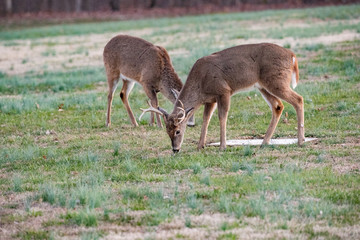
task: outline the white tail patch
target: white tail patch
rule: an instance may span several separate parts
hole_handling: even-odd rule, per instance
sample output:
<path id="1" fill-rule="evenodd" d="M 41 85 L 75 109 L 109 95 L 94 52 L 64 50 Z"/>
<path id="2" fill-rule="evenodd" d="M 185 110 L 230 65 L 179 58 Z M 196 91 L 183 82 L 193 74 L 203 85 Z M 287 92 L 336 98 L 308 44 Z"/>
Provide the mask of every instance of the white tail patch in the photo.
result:
<path id="1" fill-rule="evenodd" d="M 295 89 L 297 85 L 296 77 L 296 73 L 294 71 L 292 74 L 292 88 Z"/>
<path id="2" fill-rule="evenodd" d="M 296 73 L 293 71 L 292 76 L 292 88 L 295 89 L 297 85 Z M 295 65 L 296 60 L 294 56 L 293 59 L 293 64 Z"/>

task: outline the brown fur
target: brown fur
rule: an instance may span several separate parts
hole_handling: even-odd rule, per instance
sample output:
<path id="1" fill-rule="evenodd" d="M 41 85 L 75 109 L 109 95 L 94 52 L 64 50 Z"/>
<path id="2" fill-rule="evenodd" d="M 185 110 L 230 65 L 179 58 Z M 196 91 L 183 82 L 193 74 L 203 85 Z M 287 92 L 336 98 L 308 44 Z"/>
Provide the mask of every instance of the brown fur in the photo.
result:
<path id="1" fill-rule="evenodd" d="M 108 98 L 108 108 L 106 125 L 110 127 L 111 121 L 111 108 L 113 97 L 114 89 L 118 83 L 120 75 L 121 74 L 135 81 L 140 84 L 151 101 L 151 104 L 156 107 L 158 106 L 158 101 L 156 96 L 156 92 L 160 92 L 174 104 L 176 98 L 170 89 L 180 91 L 183 85 L 180 79 L 173 68 L 170 58 L 167 52 L 163 47 L 157 46 L 140 38 L 124 35 L 118 35 L 110 40 L 104 48 L 103 57 L 109 89 Z M 128 99 L 131 89 L 127 89 L 134 83 L 123 78 L 123 84 L 120 97 L 126 108 L 133 125 L 138 126 L 137 122 L 129 105 Z M 161 128 L 161 121 L 157 114 L 157 125 Z M 152 113 L 151 120 L 151 124 L 153 124 L 154 118 Z"/>
<path id="2" fill-rule="evenodd" d="M 284 107 L 280 99 L 282 99 L 293 105 L 297 113 L 298 125 L 298 144 L 301 145 L 304 140 L 304 125 L 303 98 L 292 90 L 290 86 L 292 73 L 295 72 L 297 83 L 299 77 L 297 60 L 293 64 L 293 56 L 296 60 L 295 54 L 289 50 L 270 43 L 243 45 L 230 48 L 224 50 L 202 58 L 197 61 L 192 68 L 185 84 L 181 91 L 172 113 L 168 115 L 163 109 L 168 134 L 171 138 L 173 150 L 177 151 L 180 149 L 186 126 L 183 121 L 181 124 L 175 124 L 179 109 L 182 105 L 178 102 L 181 101 L 187 113 L 186 120 L 197 109 L 203 104 L 205 105 L 203 119 L 203 123 L 198 148 L 203 148 L 205 144 L 207 129 L 211 115 L 217 102 L 220 125 L 220 149 L 226 148 L 226 125 L 227 117 L 230 106 L 230 97 L 238 91 L 246 89 L 255 85 L 255 84 L 269 104 L 272 111 L 272 118 L 264 139 L 262 144 L 268 144 L 279 120 Z M 174 134 L 175 131 L 180 131 L 180 134 Z"/>

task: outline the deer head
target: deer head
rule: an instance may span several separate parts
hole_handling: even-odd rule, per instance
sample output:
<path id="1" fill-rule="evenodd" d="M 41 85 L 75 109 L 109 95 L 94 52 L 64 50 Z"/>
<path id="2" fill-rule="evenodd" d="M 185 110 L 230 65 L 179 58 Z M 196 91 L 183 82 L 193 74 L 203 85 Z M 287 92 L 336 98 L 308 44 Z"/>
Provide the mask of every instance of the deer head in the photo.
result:
<path id="1" fill-rule="evenodd" d="M 140 109 L 144 112 L 140 116 L 139 121 L 145 112 L 154 112 L 162 115 L 166 126 L 166 130 L 171 140 L 172 148 L 174 153 L 179 152 L 182 144 L 186 126 L 187 121 L 192 114 L 195 108 L 184 109 L 184 106 L 180 100 L 179 101 L 181 107 L 176 107 L 173 112 L 169 114 L 163 109 L 159 107 L 157 109 L 151 106 L 150 102 L 148 101 L 150 107 L 146 109 Z"/>

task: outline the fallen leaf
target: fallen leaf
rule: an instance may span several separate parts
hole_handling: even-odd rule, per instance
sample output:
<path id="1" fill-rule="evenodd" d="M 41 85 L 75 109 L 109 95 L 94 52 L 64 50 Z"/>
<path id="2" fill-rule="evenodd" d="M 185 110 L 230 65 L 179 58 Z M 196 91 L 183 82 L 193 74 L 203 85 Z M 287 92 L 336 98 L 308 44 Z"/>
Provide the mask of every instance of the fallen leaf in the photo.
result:
<path id="1" fill-rule="evenodd" d="M 64 104 L 63 103 L 58 106 L 58 111 L 63 111 L 63 108 Z"/>

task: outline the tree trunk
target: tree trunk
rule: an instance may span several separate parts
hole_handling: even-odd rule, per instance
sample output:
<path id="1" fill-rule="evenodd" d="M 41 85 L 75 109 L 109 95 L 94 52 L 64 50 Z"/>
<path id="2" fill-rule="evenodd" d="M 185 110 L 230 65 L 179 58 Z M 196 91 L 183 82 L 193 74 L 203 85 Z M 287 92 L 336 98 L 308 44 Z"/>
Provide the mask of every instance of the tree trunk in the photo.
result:
<path id="1" fill-rule="evenodd" d="M 6 12 L 7 14 L 11 14 L 12 12 L 12 0 L 6 0 Z"/>
<path id="2" fill-rule="evenodd" d="M 75 11 L 76 13 L 81 12 L 82 8 L 81 10 L 82 0 L 76 0 L 75 5 Z"/>

